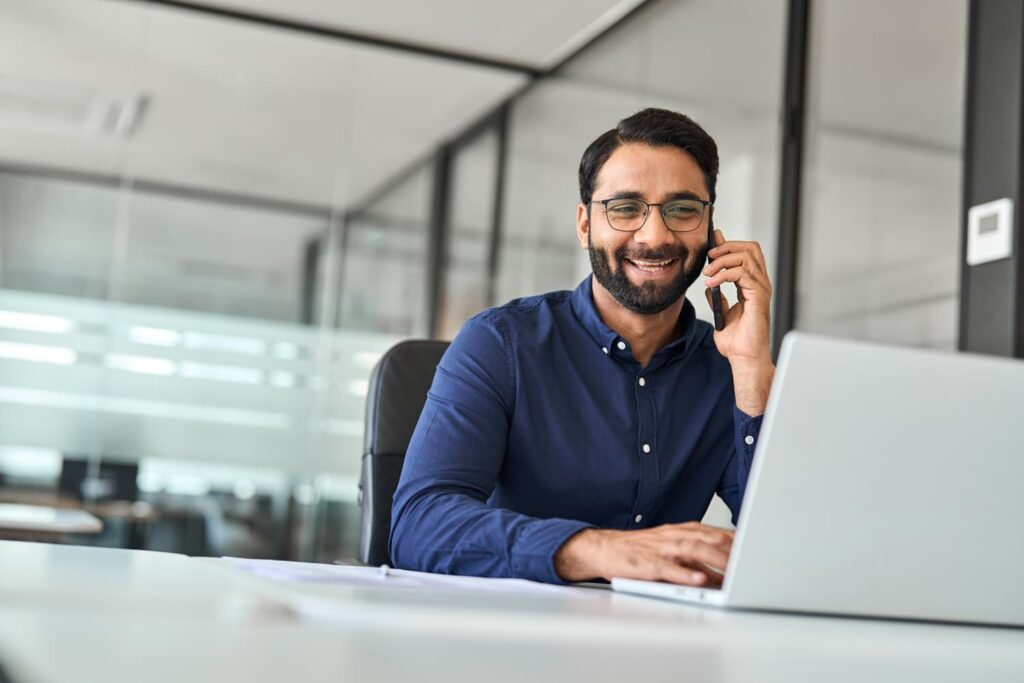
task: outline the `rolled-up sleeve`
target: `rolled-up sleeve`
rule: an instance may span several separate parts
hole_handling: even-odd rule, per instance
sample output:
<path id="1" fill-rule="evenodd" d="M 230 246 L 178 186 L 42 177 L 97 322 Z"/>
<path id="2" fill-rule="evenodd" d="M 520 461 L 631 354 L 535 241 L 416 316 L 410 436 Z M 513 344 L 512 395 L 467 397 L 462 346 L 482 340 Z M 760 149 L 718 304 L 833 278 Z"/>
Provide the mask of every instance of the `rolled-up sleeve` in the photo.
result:
<path id="1" fill-rule="evenodd" d="M 540 519 L 487 505 L 503 464 L 516 392 L 516 373 L 511 346 L 500 316 L 486 311 L 467 322 L 440 362 L 423 411 L 409 445 L 393 504 L 390 552 L 395 566 L 423 571 L 494 577 L 513 577 L 556 583 L 562 582 L 553 565 L 554 554 L 568 538 L 589 524 L 566 519 Z"/>

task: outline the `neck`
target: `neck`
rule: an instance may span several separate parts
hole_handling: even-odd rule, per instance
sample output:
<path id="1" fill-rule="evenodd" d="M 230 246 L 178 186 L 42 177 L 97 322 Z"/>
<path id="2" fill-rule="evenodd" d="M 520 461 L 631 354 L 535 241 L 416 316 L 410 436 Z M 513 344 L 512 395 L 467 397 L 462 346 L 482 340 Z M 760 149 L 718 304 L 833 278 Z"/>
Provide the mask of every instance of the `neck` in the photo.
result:
<path id="1" fill-rule="evenodd" d="M 684 303 L 684 296 L 660 313 L 647 315 L 634 312 L 620 304 L 596 278 L 592 278 L 592 288 L 594 304 L 602 321 L 629 343 L 633 356 L 642 366 L 646 367 L 654 353 L 675 339 L 678 335 L 677 323 Z"/>

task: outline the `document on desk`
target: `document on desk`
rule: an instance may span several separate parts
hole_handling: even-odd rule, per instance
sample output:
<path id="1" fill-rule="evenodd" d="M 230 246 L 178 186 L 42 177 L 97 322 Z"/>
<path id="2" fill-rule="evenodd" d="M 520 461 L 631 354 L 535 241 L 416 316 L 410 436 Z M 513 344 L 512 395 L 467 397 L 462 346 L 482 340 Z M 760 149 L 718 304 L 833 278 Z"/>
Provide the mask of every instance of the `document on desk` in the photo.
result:
<path id="1" fill-rule="evenodd" d="M 226 557 L 221 560 L 240 571 L 277 582 L 296 584 L 309 584 L 406 588 L 425 588 L 464 591 L 546 596 L 557 594 L 580 597 L 593 597 L 592 589 L 569 586 L 560 586 L 519 579 L 487 578 L 438 574 L 396 569 L 390 567 L 354 566 Z"/>

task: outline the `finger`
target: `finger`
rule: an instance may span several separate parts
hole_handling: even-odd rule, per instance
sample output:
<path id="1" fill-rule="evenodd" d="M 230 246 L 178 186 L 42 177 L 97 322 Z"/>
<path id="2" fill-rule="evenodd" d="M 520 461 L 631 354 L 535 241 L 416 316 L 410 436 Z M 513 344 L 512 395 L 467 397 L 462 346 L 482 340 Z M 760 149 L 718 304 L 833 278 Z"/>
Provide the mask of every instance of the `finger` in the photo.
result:
<path id="1" fill-rule="evenodd" d="M 689 522 L 673 525 L 668 525 L 668 529 L 675 535 L 684 535 L 688 537 L 694 537 L 709 544 L 720 546 L 727 550 L 731 549 L 735 536 L 735 530 L 707 525 L 697 522 Z"/>
<path id="2" fill-rule="evenodd" d="M 708 573 L 691 567 L 676 563 L 669 562 L 662 567 L 657 577 L 658 580 L 666 581 L 672 583 L 691 586 L 703 586 L 708 585 L 711 579 Z"/>
<path id="3" fill-rule="evenodd" d="M 714 287 L 730 281 L 740 287 L 753 290 L 760 290 L 766 294 L 770 293 L 770 287 L 762 274 L 755 270 L 751 269 L 748 262 L 738 266 L 721 268 L 716 274 L 705 279 L 704 283 L 705 287 Z"/>
<path id="4" fill-rule="evenodd" d="M 703 274 L 709 276 L 714 274 L 723 268 L 741 266 L 746 259 L 744 253 L 728 253 L 722 255 L 704 267 L 702 271 Z"/>
<path id="5" fill-rule="evenodd" d="M 713 544 L 706 543 L 700 540 L 691 538 L 680 540 L 674 547 L 673 557 L 676 561 L 696 566 L 705 565 L 724 572 L 729 559 L 729 550 Z"/>
<path id="6" fill-rule="evenodd" d="M 734 262 L 738 259 L 748 262 L 758 270 L 768 274 L 762 251 L 756 242 L 728 242 L 708 251 L 707 255 L 712 262 L 709 266 L 725 261 Z"/>
<path id="7" fill-rule="evenodd" d="M 725 243 L 726 241 L 724 234 L 720 229 L 714 229 L 714 238 L 716 247 L 721 245 Z"/>
<path id="8" fill-rule="evenodd" d="M 725 293 L 720 291 L 720 297 L 723 317 L 727 315 L 731 306 Z M 705 292 L 709 307 L 713 309 L 714 305 L 712 297 L 712 290 L 708 287 Z"/>

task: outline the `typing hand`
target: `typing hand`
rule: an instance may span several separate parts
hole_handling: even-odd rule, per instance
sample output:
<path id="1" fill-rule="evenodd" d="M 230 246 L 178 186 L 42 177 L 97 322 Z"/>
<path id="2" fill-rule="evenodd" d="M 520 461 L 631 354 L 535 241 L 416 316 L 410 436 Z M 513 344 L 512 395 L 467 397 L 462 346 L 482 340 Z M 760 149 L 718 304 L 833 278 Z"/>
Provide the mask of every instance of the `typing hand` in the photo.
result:
<path id="1" fill-rule="evenodd" d="M 694 586 L 720 586 L 732 546 L 734 532 L 693 522 L 629 531 L 587 529 L 575 534 L 559 549 L 554 558 L 556 571 L 564 579 L 570 581 L 583 581 L 597 578 L 610 579 L 614 577 L 655 580 Z"/>

